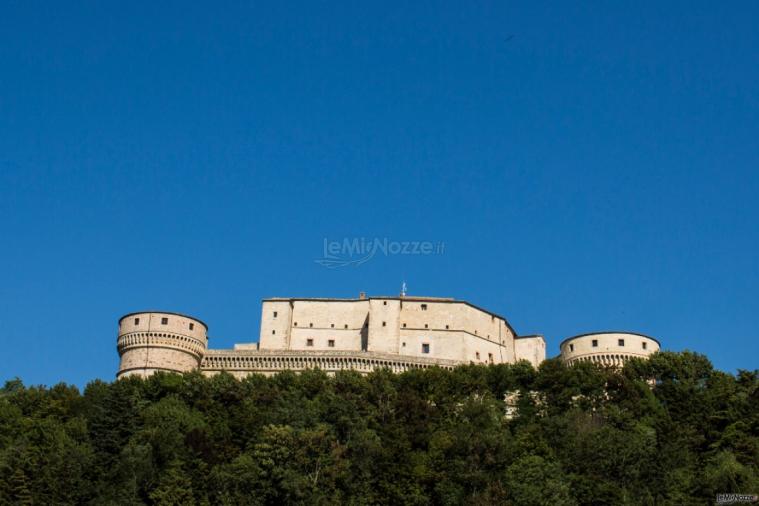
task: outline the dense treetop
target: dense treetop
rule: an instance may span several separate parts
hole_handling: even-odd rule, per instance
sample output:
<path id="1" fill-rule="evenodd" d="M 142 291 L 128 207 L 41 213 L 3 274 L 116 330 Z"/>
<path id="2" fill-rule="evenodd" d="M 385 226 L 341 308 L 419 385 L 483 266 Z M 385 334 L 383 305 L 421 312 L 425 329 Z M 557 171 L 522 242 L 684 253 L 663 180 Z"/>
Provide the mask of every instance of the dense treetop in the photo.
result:
<path id="1" fill-rule="evenodd" d="M 160 505 L 275 504 L 489 504 L 537 505 L 712 504 L 717 492 L 759 493 L 759 371 L 740 371 L 736 376 L 717 371 L 704 356 L 691 353 L 656 353 L 649 361 L 631 360 L 620 373 L 583 363 L 568 367 L 557 360 L 547 360 L 536 370 L 524 361 L 514 365 L 464 366 L 448 371 L 435 368 L 396 375 L 384 370 L 365 376 L 346 371 L 330 377 L 319 371 L 279 374 L 270 378 L 254 375 L 240 382 L 225 374 L 216 376 L 157 374 L 148 379 L 129 378 L 109 383 L 94 380 L 82 393 L 74 386 L 26 387 L 18 380 L 8 381 L 0 392 L 0 504 L 156 504 Z"/>

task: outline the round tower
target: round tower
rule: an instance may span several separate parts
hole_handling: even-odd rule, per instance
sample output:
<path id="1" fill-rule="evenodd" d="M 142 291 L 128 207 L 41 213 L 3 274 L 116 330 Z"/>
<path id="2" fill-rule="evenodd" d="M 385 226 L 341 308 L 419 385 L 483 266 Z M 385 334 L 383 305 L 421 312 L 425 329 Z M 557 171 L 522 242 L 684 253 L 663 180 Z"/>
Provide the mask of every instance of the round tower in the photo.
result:
<path id="1" fill-rule="evenodd" d="M 629 358 L 645 358 L 660 349 L 660 344 L 658 340 L 652 337 L 637 333 L 627 332 L 610 331 L 584 334 L 565 339 L 560 345 L 561 359 L 568 364 L 579 361 L 586 361 L 613 367 L 621 367 Z"/>
<path id="2" fill-rule="evenodd" d="M 177 313 L 152 311 L 129 313 L 119 320 L 117 347 L 120 357 L 120 364 L 117 378 L 133 375 L 148 376 L 157 371 L 165 371 L 182 373 L 197 369 L 207 348 L 208 339 L 207 335 L 208 327 L 201 320 Z"/>

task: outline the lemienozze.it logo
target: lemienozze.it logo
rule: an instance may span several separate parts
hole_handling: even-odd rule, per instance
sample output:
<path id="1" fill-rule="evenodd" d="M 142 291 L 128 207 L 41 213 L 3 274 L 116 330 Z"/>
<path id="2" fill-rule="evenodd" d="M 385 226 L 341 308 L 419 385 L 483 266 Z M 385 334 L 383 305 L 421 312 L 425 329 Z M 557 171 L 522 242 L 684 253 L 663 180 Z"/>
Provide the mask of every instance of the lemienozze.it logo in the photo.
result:
<path id="1" fill-rule="evenodd" d="M 330 268 L 361 265 L 378 255 L 388 256 L 393 255 L 439 255 L 444 253 L 446 243 L 439 241 L 397 241 L 386 238 L 344 238 L 340 240 L 331 240 L 324 237 L 323 242 L 323 257 L 314 261 L 323 266 Z"/>

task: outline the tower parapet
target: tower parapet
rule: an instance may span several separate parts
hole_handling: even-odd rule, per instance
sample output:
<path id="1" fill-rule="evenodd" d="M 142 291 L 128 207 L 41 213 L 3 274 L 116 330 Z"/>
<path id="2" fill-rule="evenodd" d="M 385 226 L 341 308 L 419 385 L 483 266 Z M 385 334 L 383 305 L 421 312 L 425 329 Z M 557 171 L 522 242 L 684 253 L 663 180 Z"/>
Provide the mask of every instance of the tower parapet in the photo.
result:
<path id="1" fill-rule="evenodd" d="M 631 358 L 645 358 L 660 349 L 660 344 L 657 339 L 646 335 L 629 332 L 610 331 L 578 335 L 566 339 L 560 344 L 561 358 L 568 364 L 580 361 L 585 361 L 613 367 L 620 367 Z"/>
<path id="2" fill-rule="evenodd" d="M 199 319 L 177 313 L 151 311 L 130 313 L 122 317 L 119 321 L 117 348 L 121 359 L 117 378 L 133 375 L 148 376 L 157 371 L 165 371 L 182 373 L 198 369 L 208 346 L 207 325 Z"/>

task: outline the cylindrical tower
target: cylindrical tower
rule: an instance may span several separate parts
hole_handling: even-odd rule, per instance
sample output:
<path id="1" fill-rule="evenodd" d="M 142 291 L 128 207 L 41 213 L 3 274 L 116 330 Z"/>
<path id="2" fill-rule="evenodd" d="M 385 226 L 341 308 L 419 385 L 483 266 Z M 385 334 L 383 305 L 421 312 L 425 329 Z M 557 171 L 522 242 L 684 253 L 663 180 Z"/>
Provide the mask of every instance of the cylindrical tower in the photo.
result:
<path id="1" fill-rule="evenodd" d="M 623 366 L 625 361 L 632 357 L 645 358 L 660 349 L 660 344 L 658 340 L 652 337 L 641 334 L 628 332 L 610 331 L 578 335 L 566 339 L 560 344 L 561 358 L 568 364 L 580 361 L 587 361 L 607 366 L 618 367 Z"/>
<path id="2" fill-rule="evenodd" d="M 122 317 L 119 321 L 117 347 L 120 357 L 120 365 L 117 378 L 133 375 L 148 376 L 157 371 L 165 371 L 182 373 L 197 369 L 207 348 L 207 325 L 198 319 L 177 313 L 151 311 L 130 313 Z"/>

